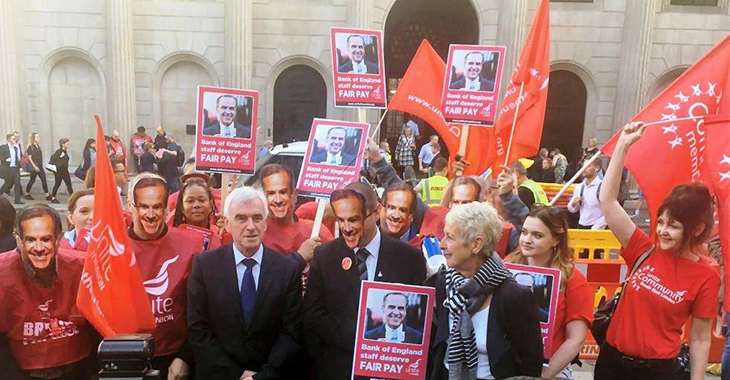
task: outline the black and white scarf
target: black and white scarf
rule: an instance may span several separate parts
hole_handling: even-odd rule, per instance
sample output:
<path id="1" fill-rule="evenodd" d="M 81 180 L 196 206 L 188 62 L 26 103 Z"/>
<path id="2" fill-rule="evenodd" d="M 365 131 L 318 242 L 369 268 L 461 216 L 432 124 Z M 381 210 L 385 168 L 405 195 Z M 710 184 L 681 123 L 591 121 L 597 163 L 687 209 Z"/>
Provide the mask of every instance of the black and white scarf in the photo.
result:
<path id="1" fill-rule="evenodd" d="M 475 380 L 478 361 L 475 335 L 471 316 L 479 310 L 488 296 L 508 278 L 512 275 L 497 255 L 493 253 L 482 265 L 473 278 L 467 278 L 453 268 L 447 268 L 445 283 L 447 295 L 444 305 L 449 310 L 449 314 L 452 320 L 447 350 L 450 380 Z"/>

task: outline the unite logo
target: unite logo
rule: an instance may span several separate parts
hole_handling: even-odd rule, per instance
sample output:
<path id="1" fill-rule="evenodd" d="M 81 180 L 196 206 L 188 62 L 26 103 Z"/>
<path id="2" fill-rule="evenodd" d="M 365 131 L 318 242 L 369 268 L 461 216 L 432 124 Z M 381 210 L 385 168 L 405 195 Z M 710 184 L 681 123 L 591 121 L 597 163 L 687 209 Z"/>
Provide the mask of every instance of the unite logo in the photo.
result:
<path id="1" fill-rule="evenodd" d="M 412 376 L 419 376 L 420 374 L 420 370 L 419 366 L 422 359 L 420 358 L 415 362 L 410 364 L 406 369 L 406 373 L 407 373 Z"/>
<path id="2" fill-rule="evenodd" d="M 169 266 L 177 261 L 180 255 L 176 255 L 176 256 L 164 262 L 161 267 L 158 273 L 154 278 L 143 282 L 146 292 L 151 295 L 158 296 L 162 295 L 167 291 L 169 284 L 169 277 L 168 270 Z"/>

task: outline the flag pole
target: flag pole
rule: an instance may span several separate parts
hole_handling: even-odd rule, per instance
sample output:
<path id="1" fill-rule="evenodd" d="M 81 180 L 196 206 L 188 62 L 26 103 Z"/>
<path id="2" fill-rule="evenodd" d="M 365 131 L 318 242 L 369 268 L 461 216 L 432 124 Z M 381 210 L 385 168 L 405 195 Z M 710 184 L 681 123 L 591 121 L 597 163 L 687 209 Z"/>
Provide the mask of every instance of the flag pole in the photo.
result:
<path id="1" fill-rule="evenodd" d="M 522 102 L 522 97 L 524 86 L 524 81 L 522 81 L 521 84 L 516 106 L 513 122 L 511 127 L 511 131 L 508 145 L 507 150 L 505 157 L 504 165 L 507 166 L 509 160 L 512 142 L 515 130 L 516 122 L 519 112 L 520 106 Z"/>
<path id="2" fill-rule="evenodd" d="M 592 164 L 595 160 L 599 158 L 602 152 L 600 150 L 594 154 L 590 159 L 586 161 L 578 172 L 574 174 L 574 175 L 569 181 L 565 183 L 561 189 L 551 201 L 550 200 L 549 206 L 553 206 L 570 185 L 572 185 L 582 174 L 588 166 Z"/>
<path id="3" fill-rule="evenodd" d="M 371 134 L 371 138 L 373 138 L 374 139 L 376 134 L 378 133 L 381 125 L 386 115 L 387 115 L 388 109 L 386 108 L 385 112 L 384 112 L 374 130 Z"/>

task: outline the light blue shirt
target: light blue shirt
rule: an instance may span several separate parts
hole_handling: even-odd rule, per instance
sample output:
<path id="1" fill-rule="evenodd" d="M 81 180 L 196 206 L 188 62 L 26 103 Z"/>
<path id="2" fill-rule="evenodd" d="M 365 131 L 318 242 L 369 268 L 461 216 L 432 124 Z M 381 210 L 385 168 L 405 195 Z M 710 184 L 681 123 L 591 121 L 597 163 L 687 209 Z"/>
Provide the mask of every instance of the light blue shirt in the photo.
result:
<path id="1" fill-rule="evenodd" d="M 372 240 L 364 247 L 371 254 L 366 258 L 366 263 L 369 281 L 377 281 L 382 280 L 382 273 L 379 273 L 376 277 L 377 263 L 381 239 L 379 228 L 376 228 L 376 233 Z"/>
<path id="2" fill-rule="evenodd" d="M 432 144 L 430 142 L 427 144 L 423 145 L 418 156 L 418 158 L 422 160 L 423 164 L 430 165 L 433 160 L 435 156 L 435 155 L 432 151 L 431 146 L 432 148 Z"/>
<path id="3" fill-rule="evenodd" d="M 18 160 L 21 158 L 17 156 L 19 155 L 18 150 L 14 144 L 8 143 L 9 150 L 10 155 L 9 166 L 12 167 L 17 167 L 18 165 Z"/>
<path id="4" fill-rule="evenodd" d="M 240 292 L 240 290 L 244 275 L 247 268 L 243 261 L 244 259 L 248 258 L 241 253 L 236 247 L 235 242 L 232 246 L 234 254 L 234 261 L 236 265 L 236 269 L 238 288 Z M 255 260 L 257 264 L 252 267 L 254 282 L 257 290 L 258 289 L 258 285 L 262 259 L 263 257 L 263 245 L 261 244 L 258 249 L 256 253 L 250 258 Z"/>

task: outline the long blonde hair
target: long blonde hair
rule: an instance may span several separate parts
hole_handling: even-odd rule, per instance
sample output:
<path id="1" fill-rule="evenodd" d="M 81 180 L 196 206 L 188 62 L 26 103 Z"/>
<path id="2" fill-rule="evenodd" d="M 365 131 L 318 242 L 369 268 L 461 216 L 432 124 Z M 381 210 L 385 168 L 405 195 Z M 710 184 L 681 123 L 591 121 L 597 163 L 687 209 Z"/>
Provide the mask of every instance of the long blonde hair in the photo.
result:
<path id="1" fill-rule="evenodd" d="M 37 144 L 36 143 L 36 138 L 39 134 L 35 132 L 31 133 L 30 133 L 28 137 L 28 146 Z"/>
<path id="2" fill-rule="evenodd" d="M 549 230 L 552 236 L 558 240 L 558 244 L 552 249 L 547 267 L 561 270 L 561 276 L 560 291 L 564 291 L 571 276 L 572 276 L 574 268 L 572 256 L 568 246 L 568 225 L 567 220 L 562 209 L 555 207 L 535 204 L 527 216 L 539 219 Z M 518 264 L 528 265 L 527 257 L 523 255 L 519 248 L 506 258 L 507 262 Z"/>

